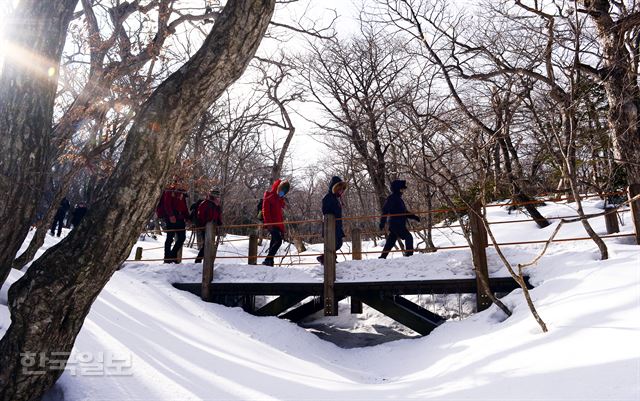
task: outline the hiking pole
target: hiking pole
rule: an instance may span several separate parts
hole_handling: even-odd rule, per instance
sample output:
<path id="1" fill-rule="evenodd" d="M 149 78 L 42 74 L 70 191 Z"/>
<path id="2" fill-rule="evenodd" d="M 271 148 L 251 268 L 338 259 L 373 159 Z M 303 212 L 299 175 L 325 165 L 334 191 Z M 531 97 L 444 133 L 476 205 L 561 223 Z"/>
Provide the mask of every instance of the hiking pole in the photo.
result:
<path id="1" fill-rule="evenodd" d="M 285 249 L 285 252 L 281 259 L 280 263 L 281 267 L 285 258 L 289 253 L 291 245 L 291 242 L 288 242 L 288 244 Z"/>

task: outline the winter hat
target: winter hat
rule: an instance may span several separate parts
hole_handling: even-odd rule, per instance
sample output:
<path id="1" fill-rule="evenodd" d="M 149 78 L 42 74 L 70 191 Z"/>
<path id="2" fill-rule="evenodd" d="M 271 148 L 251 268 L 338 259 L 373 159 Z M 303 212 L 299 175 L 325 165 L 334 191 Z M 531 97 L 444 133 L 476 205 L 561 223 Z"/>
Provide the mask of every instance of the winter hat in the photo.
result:
<path id="1" fill-rule="evenodd" d="M 279 185 L 276 192 L 278 193 L 283 192 L 286 194 L 289 192 L 290 188 L 290 184 L 287 180 L 283 180 Z"/>
<path id="2" fill-rule="evenodd" d="M 395 193 L 398 192 L 402 189 L 407 189 L 406 181 L 404 180 L 394 180 L 390 185 L 391 192 Z"/>
<path id="3" fill-rule="evenodd" d="M 338 194 L 339 192 L 343 192 L 348 188 L 348 184 L 344 181 L 340 180 L 333 185 L 331 190 L 333 194 Z"/>

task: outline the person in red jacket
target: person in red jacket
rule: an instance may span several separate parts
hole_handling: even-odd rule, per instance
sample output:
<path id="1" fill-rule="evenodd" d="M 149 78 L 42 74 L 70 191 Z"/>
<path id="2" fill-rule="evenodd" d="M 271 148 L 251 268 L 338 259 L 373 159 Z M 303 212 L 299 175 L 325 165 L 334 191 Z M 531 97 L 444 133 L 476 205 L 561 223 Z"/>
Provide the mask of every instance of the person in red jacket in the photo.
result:
<path id="1" fill-rule="evenodd" d="M 218 225 L 222 225 L 222 212 L 220 204 L 220 192 L 215 189 L 209 193 L 208 197 L 199 204 L 197 210 L 197 219 L 198 225 L 203 226 L 210 222 L 213 222 Z M 200 242 L 202 245 L 196 258 L 195 263 L 201 263 L 204 255 L 205 231 L 201 229 L 196 233 L 200 238 Z"/>
<path id="2" fill-rule="evenodd" d="M 186 237 L 186 221 L 189 215 L 189 212 L 186 201 L 186 191 L 174 182 L 173 184 L 163 191 L 159 204 L 156 210 L 158 217 L 164 219 L 167 232 L 167 236 L 164 246 L 164 255 L 165 263 L 178 263 L 177 258 L 178 252 L 184 244 Z M 175 245 L 173 243 L 175 237 Z"/>
<path id="3" fill-rule="evenodd" d="M 291 187 L 288 181 L 278 179 L 273 184 L 270 191 L 265 191 L 263 198 L 262 212 L 264 225 L 271 235 L 271 240 L 269 246 L 268 255 L 262 263 L 263 265 L 274 266 L 274 257 L 282 243 L 284 235 L 286 231 L 283 222 L 283 208 L 287 206 L 285 197 Z"/>

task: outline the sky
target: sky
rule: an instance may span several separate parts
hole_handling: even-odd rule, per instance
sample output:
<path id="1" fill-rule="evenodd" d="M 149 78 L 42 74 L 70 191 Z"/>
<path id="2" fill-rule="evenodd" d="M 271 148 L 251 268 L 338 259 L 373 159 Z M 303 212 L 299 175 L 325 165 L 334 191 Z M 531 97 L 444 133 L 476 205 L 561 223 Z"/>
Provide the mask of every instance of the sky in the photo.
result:
<path id="1" fill-rule="evenodd" d="M 339 37 L 347 37 L 357 33 L 359 29 L 357 18 L 363 6 L 363 1 L 328 0 L 324 1 L 302 0 L 297 3 L 277 8 L 273 19 L 278 22 L 283 21 L 302 21 L 308 23 L 307 19 L 312 18 L 316 20 L 319 26 L 327 26 L 335 17 L 334 28 Z M 316 105 L 308 102 L 292 105 L 295 110 L 292 114 L 292 119 L 296 129 L 296 133 L 292 142 L 289 160 L 294 173 L 303 171 L 306 167 L 317 163 L 329 150 L 312 135 L 317 132 L 316 125 L 309 121 L 322 112 Z M 284 44 L 266 40 L 259 51 L 266 53 L 281 51 L 296 53 L 304 51 L 307 44 L 308 37 L 302 34 L 295 34 L 291 40 Z"/>
<path id="2" fill-rule="evenodd" d="M 334 28 L 339 38 L 347 38 L 358 33 L 359 27 L 358 17 L 362 10 L 370 10 L 377 2 L 373 0 L 356 0 L 352 1 L 338 0 L 301 0 L 294 3 L 277 6 L 274 21 L 296 25 L 296 21 L 300 21 L 302 25 L 309 26 L 312 20 L 319 26 L 327 26 L 335 17 Z M 328 150 L 312 135 L 318 132 L 314 124 L 307 120 L 317 117 L 322 111 L 316 106 L 308 102 L 304 103 L 292 104 L 293 111 L 292 116 L 296 129 L 296 133 L 292 142 L 289 160 L 293 171 L 298 171 L 319 161 Z M 293 33 L 284 44 L 273 40 L 264 40 L 259 53 L 264 55 L 275 54 L 281 50 L 288 53 L 298 53 L 303 51 L 309 38 L 307 35 Z M 2 41 L 3 24 L 11 4 L 16 5 L 19 0 L 0 0 L 0 68 L 4 54 L 9 48 L 6 43 Z M 203 0 L 182 0 L 182 5 L 187 7 L 202 8 Z M 284 138 L 285 133 L 276 131 L 267 137 Z M 54 69 L 44 66 L 42 70 L 46 74 L 55 73 Z M 236 85 L 235 90 L 242 94 L 243 85 Z M 457 0 L 454 4 L 467 4 L 467 0 Z M 21 59 L 28 60 L 24 55 Z"/>

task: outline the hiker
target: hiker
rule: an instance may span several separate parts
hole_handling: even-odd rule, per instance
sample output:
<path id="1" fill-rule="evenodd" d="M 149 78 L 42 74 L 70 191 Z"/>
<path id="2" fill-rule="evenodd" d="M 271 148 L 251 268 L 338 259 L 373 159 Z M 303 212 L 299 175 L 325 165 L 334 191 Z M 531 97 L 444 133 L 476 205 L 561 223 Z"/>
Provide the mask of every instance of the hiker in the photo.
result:
<path id="1" fill-rule="evenodd" d="M 340 249 L 343 243 L 343 238 L 345 235 L 343 230 L 342 215 L 342 206 L 341 197 L 349 185 L 337 176 L 331 178 L 327 194 L 322 198 L 322 211 L 323 215 L 330 214 L 334 215 L 336 219 L 335 230 L 335 248 L 336 252 Z M 316 257 L 320 264 L 324 265 L 324 255 Z M 323 227 L 323 236 L 324 234 L 324 225 Z"/>
<path id="2" fill-rule="evenodd" d="M 177 258 L 179 250 L 182 248 L 186 238 L 186 221 L 189 216 L 186 200 L 187 195 L 185 190 L 175 182 L 164 190 L 156 210 L 158 217 L 164 219 L 167 232 L 164 248 L 164 263 L 178 263 Z M 175 237 L 175 245 L 173 243 Z"/>
<path id="3" fill-rule="evenodd" d="M 269 245 L 268 255 L 262 263 L 263 265 L 274 266 L 274 258 L 283 241 L 283 238 L 286 232 L 283 222 L 283 210 L 286 206 L 286 201 L 285 197 L 290 188 L 289 181 L 278 179 L 273 184 L 270 191 L 265 191 L 263 198 L 262 216 L 266 228 L 272 236 Z"/>
<path id="4" fill-rule="evenodd" d="M 403 192 L 407 187 L 405 180 L 394 180 L 390 185 L 391 193 L 386 200 L 382 210 L 382 215 L 379 226 L 379 230 L 383 230 L 388 219 L 389 227 L 389 231 L 380 259 L 386 259 L 389 252 L 395 244 L 398 238 L 405 240 L 405 251 L 402 256 L 411 256 L 413 253 L 413 238 L 411 233 L 407 230 L 406 225 L 407 219 L 412 219 L 419 222 L 420 218 L 414 214 L 412 214 L 408 211 L 402 198 Z M 387 218 L 386 215 L 392 215 Z"/>
<path id="5" fill-rule="evenodd" d="M 204 255 L 205 233 L 204 227 L 205 227 L 207 223 L 212 222 L 218 225 L 222 225 L 222 213 L 220 203 L 220 191 L 216 189 L 211 191 L 206 199 L 200 202 L 197 208 L 195 223 L 197 227 L 202 228 L 197 230 L 198 242 L 202 245 L 196 258 L 195 263 L 201 263 Z"/>
<path id="6" fill-rule="evenodd" d="M 65 196 L 61 201 L 58 209 L 54 218 L 54 220 L 50 230 L 51 235 L 53 236 L 55 232 L 57 226 L 57 237 L 61 237 L 61 232 L 64 222 L 65 217 L 70 207 L 70 203 Z"/>
<path id="7" fill-rule="evenodd" d="M 87 208 L 86 203 L 82 202 L 78 202 L 80 203 L 75 204 L 74 209 L 72 212 L 71 217 L 71 223 L 74 229 L 75 228 L 80 224 L 80 223 L 84 217 L 87 211 Z"/>

